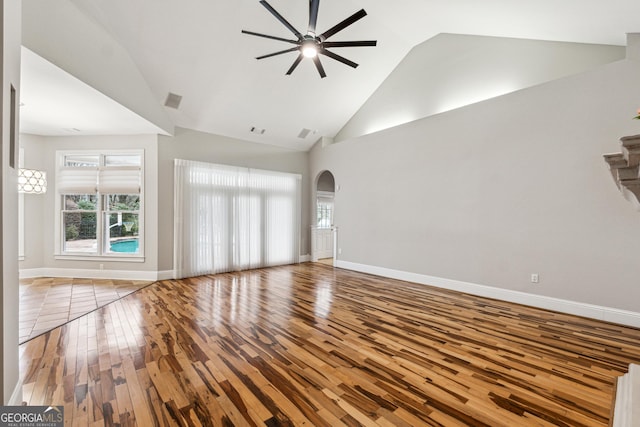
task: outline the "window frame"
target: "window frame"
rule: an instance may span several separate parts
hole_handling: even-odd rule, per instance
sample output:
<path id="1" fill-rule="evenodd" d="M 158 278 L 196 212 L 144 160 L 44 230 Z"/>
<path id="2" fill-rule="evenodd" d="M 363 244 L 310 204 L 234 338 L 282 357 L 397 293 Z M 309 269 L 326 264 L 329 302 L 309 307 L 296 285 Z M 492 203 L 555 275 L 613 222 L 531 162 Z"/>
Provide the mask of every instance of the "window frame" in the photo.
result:
<path id="1" fill-rule="evenodd" d="M 334 192 L 317 191 L 316 200 L 316 221 L 315 225 L 317 229 L 332 229 L 334 225 Z M 322 219 L 327 219 L 329 223 L 328 225 L 321 225 Z"/>
<path id="2" fill-rule="evenodd" d="M 56 180 L 55 197 L 55 224 L 54 231 L 55 249 L 54 258 L 68 260 L 112 261 L 123 262 L 144 262 L 145 258 L 144 244 L 145 236 L 144 214 L 145 210 L 144 184 L 145 180 L 145 158 L 143 149 L 124 149 L 122 150 L 62 150 L 56 151 L 56 177 L 60 176 L 59 172 L 65 165 L 65 157 L 70 156 L 98 156 L 99 168 L 109 168 L 105 163 L 105 157 L 110 156 L 127 155 L 140 157 L 140 184 L 138 216 L 138 253 L 108 252 L 105 243 L 107 236 L 105 225 L 105 219 L 107 215 L 119 211 L 108 211 L 107 197 L 112 194 L 125 194 L 123 193 L 100 193 L 97 188 L 95 193 L 97 202 L 96 211 L 96 253 L 65 251 L 64 222 L 63 212 L 69 212 L 65 209 L 64 202 L 66 195 L 58 192 L 58 185 Z"/>

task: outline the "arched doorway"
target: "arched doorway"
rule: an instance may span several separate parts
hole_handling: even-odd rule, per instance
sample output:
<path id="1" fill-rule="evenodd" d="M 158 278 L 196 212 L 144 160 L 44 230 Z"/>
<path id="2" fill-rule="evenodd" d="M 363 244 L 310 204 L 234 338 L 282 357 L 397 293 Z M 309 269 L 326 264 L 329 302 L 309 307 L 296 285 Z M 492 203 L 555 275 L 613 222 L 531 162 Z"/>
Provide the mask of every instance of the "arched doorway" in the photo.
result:
<path id="1" fill-rule="evenodd" d="M 315 220 L 312 226 L 312 261 L 317 261 L 332 265 L 334 264 L 335 254 L 335 234 L 334 219 L 335 205 L 334 201 L 336 184 L 334 176 L 330 171 L 324 170 L 318 177 L 316 181 Z"/>

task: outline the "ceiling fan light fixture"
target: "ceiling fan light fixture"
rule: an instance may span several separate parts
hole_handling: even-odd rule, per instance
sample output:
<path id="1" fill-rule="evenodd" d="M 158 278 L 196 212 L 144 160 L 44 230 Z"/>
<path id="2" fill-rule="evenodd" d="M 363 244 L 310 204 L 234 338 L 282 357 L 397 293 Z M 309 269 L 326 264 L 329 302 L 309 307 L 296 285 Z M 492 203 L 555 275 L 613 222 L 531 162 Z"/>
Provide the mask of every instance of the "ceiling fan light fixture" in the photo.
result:
<path id="1" fill-rule="evenodd" d="M 307 58 L 313 58 L 317 56 L 318 54 L 318 49 L 317 44 L 313 41 L 307 41 L 302 44 L 302 48 L 301 50 L 303 55 Z"/>

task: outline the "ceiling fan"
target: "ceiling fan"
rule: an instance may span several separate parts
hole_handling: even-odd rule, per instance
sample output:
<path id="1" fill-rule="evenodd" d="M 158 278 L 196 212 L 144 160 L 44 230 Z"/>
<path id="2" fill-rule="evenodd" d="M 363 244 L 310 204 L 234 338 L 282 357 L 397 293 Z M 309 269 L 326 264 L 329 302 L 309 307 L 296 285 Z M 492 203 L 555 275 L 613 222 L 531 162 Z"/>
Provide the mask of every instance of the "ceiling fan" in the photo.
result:
<path id="1" fill-rule="evenodd" d="M 292 48 L 257 57 L 258 60 L 290 52 L 298 51 L 299 55 L 285 75 L 290 75 L 305 57 L 312 59 L 322 79 L 327 76 L 318 56 L 320 54 L 338 61 L 351 67 L 356 68 L 358 64 L 346 58 L 328 50 L 328 48 L 351 47 L 376 46 L 377 41 L 326 41 L 330 37 L 367 15 L 366 11 L 362 9 L 319 35 L 316 34 L 316 25 L 320 0 L 309 0 L 309 21 L 307 33 L 303 35 L 294 27 L 266 1 L 262 0 L 261 4 L 290 31 L 296 36 L 296 40 L 283 38 L 250 31 L 242 30 L 242 33 L 255 36 L 276 40 L 294 44 Z"/>

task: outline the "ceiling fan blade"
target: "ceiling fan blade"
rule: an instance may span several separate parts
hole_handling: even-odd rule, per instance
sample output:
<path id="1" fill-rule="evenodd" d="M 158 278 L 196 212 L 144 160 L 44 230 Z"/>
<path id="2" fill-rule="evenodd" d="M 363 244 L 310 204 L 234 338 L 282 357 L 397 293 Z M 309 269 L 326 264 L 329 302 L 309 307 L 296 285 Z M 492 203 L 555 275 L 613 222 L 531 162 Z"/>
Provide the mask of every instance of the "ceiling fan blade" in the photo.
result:
<path id="1" fill-rule="evenodd" d="M 314 56 L 316 57 L 313 57 L 313 61 L 322 79 L 326 77 L 326 75 L 325 71 L 322 65 L 318 56 Z"/>
<path id="2" fill-rule="evenodd" d="M 284 25 L 300 40 L 303 38 L 302 34 L 296 29 L 266 1 L 263 0 L 259 2 L 273 15 Z"/>
<path id="3" fill-rule="evenodd" d="M 323 41 L 350 25 L 354 23 L 362 18 L 367 15 L 366 10 L 362 9 L 357 12 L 320 35 L 320 39 Z"/>
<path id="4" fill-rule="evenodd" d="M 358 67 L 358 64 L 343 57 L 325 49 L 321 49 L 318 53 L 322 54 L 340 62 L 341 62 L 351 67 L 356 68 Z"/>
<path id="5" fill-rule="evenodd" d="M 292 73 L 296 68 L 302 60 L 304 57 L 304 56 L 301 52 L 290 68 L 286 73 L 286 75 L 291 75 Z"/>
<path id="6" fill-rule="evenodd" d="M 320 0 L 309 0 L 309 21 L 308 32 L 313 33 L 315 37 L 317 19 L 318 17 L 319 4 Z"/>
<path id="7" fill-rule="evenodd" d="M 292 48 L 265 55 L 257 57 L 256 59 L 260 60 L 282 54 L 299 50 L 299 47 L 294 47 Z"/>
<path id="8" fill-rule="evenodd" d="M 328 48 L 345 47 L 357 47 L 376 46 L 378 41 L 347 41 L 331 42 L 323 42 L 323 46 Z"/>
<path id="9" fill-rule="evenodd" d="M 296 40 L 292 40 L 274 36 L 254 32 L 245 30 L 242 30 L 242 33 L 255 36 L 271 39 L 290 43 L 294 44 L 298 44 L 300 42 Z"/>

